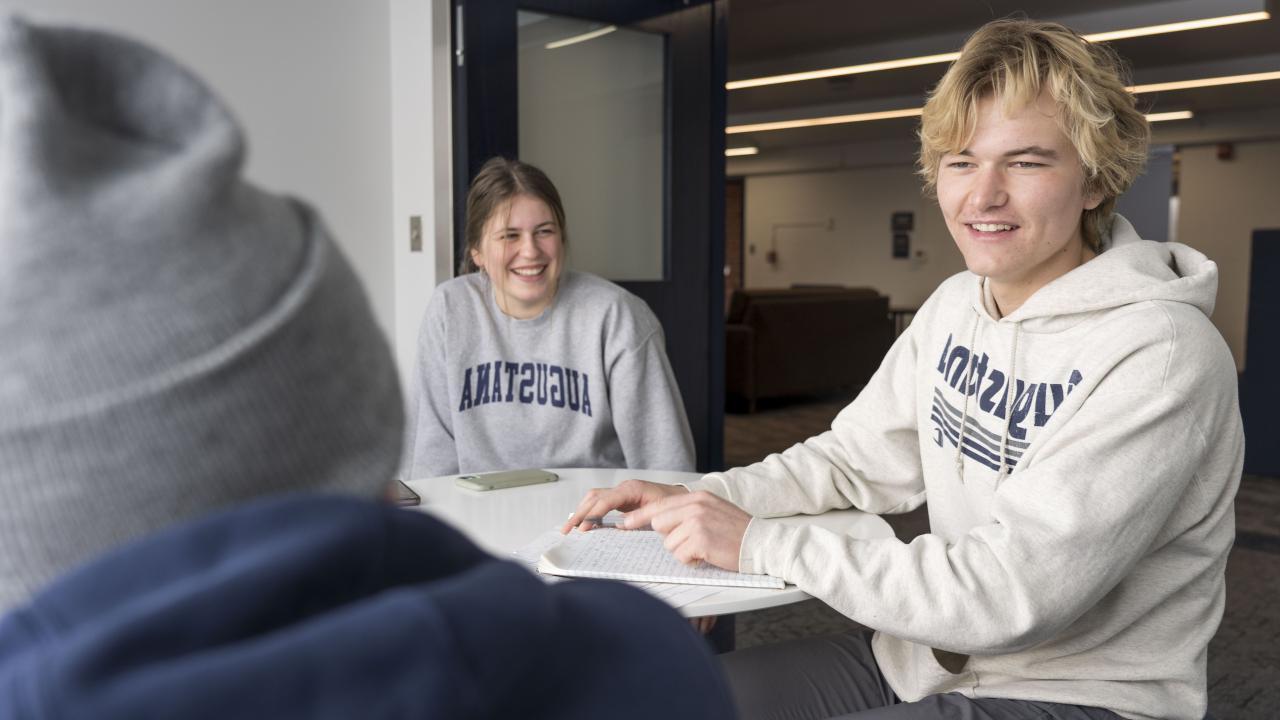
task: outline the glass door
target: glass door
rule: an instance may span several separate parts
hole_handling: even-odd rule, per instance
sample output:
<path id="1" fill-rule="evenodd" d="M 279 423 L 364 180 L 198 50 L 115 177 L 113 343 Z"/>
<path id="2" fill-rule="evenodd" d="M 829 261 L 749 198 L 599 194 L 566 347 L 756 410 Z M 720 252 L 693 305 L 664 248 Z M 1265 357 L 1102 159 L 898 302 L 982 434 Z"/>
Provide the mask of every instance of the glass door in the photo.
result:
<path id="1" fill-rule="evenodd" d="M 723 453 L 723 225 L 726 1 L 704 3 L 567 0 L 454 0 L 454 139 L 455 255 L 461 257 L 466 187 L 483 162 L 496 154 L 519 158 L 543 168 L 559 187 L 570 222 L 569 266 L 609 278 L 644 299 L 663 323 L 668 351 L 692 425 L 700 471 L 721 469 Z"/>

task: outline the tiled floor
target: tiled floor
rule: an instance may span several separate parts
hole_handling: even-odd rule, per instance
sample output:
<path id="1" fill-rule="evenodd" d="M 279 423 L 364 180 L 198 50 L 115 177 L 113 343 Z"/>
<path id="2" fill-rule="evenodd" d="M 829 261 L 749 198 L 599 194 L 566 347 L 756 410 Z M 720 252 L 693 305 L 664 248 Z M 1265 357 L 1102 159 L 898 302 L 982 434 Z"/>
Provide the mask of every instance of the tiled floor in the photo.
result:
<path id="1" fill-rule="evenodd" d="M 1245 476 L 1237 500 L 1237 541 L 1227 567 L 1227 606 L 1224 620 L 1210 647 L 1208 672 L 1211 714 L 1218 720 L 1275 720 L 1280 717 L 1280 479 Z M 731 466 L 748 464 L 829 428 L 831 421 L 849 399 L 838 397 L 764 407 L 754 415 L 728 414 L 725 421 L 726 463 Z M 817 600 L 738 616 L 736 645 L 740 648 L 855 627 L 853 623 Z M 900 538 L 909 538 L 928 530 L 928 522 L 923 509 L 890 520 Z"/>

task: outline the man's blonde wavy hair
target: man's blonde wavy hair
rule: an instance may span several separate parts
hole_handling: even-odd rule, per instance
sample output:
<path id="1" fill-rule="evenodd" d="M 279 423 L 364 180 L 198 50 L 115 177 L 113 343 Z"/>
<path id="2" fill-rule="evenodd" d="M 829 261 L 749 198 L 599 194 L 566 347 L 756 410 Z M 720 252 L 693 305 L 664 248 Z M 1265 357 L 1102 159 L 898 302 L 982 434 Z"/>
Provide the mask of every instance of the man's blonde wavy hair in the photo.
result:
<path id="1" fill-rule="evenodd" d="M 979 101 L 988 96 L 996 97 L 1006 112 L 1034 103 L 1044 89 L 1059 105 L 1058 123 L 1077 151 L 1085 173 L 1085 192 L 1102 195 L 1102 201 L 1096 208 L 1082 212 L 1081 227 L 1085 243 L 1097 253 L 1105 229 L 1109 226 L 1117 197 L 1127 190 L 1144 168 L 1150 132 L 1149 125 L 1126 86 L 1124 64 L 1107 46 L 1090 42 L 1060 24 L 1019 19 L 1007 19 L 990 22 L 971 36 L 924 106 L 919 133 L 921 144 L 919 167 L 927 193 L 934 194 L 941 156 L 964 149 L 972 139 L 976 126 Z"/>

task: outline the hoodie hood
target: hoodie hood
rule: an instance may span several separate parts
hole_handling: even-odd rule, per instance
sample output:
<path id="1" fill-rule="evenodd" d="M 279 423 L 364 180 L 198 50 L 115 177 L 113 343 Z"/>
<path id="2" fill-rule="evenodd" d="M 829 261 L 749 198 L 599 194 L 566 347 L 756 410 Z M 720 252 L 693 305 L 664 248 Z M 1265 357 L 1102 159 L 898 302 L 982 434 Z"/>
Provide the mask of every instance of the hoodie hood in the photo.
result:
<path id="1" fill-rule="evenodd" d="M 1083 315 L 1146 301 L 1174 301 L 1194 306 L 1207 317 L 1213 312 L 1218 282 L 1217 265 L 1200 251 L 1180 243 L 1143 240 L 1129 221 L 1119 214 L 1114 214 L 1108 238 L 1104 238 L 1104 251 L 1096 257 L 1049 283 L 1035 293 L 1019 308 L 1005 317 L 1004 321 L 1023 324 L 1024 330 L 1046 332 L 1076 324 Z M 975 294 L 975 307 L 982 315 L 989 315 L 983 306 L 984 278 Z"/>
<path id="2" fill-rule="evenodd" d="M 727 720 L 734 715 L 728 689 L 706 643 L 666 603 L 627 583 L 586 580 L 547 584 L 519 565 L 488 556 L 452 527 L 428 515 L 352 498 L 294 493 L 270 498 L 168 528 L 114 550 L 53 582 L 26 604 L 0 617 L 0 718 L 144 718 L 266 718 L 300 720 L 323 718 L 545 718 L 592 720 L 607 710 L 609 717 Z"/>
<path id="3" fill-rule="evenodd" d="M 1217 287 L 1217 265 L 1202 253 L 1185 245 L 1143 240 L 1126 218 L 1115 213 L 1101 254 L 1037 290 L 1020 308 L 997 320 L 987 308 L 994 306 L 986 277 L 973 284 L 971 324 L 962 335 L 975 354 L 997 343 L 1008 348 L 1002 370 L 1006 377 L 1016 377 L 1022 365 L 1020 342 L 1022 334 L 1051 334 L 1069 331 L 1097 314 L 1140 302 L 1163 301 L 1182 303 L 1197 309 L 1207 319 L 1213 310 Z M 1010 447 L 1010 428 L 1019 393 L 1003 394 L 1003 407 L 997 414 L 1002 421 L 998 436 L 996 479 L 997 486 L 1014 468 L 1008 454 Z M 970 393 L 966 393 L 960 408 L 959 437 L 954 458 L 957 474 L 964 479 L 964 441 L 970 430 Z M 992 323 L 996 332 L 985 338 L 981 330 L 984 323 Z M 1068 394 L 1076 381 L 1074 372 L 1062 387 Z"/>

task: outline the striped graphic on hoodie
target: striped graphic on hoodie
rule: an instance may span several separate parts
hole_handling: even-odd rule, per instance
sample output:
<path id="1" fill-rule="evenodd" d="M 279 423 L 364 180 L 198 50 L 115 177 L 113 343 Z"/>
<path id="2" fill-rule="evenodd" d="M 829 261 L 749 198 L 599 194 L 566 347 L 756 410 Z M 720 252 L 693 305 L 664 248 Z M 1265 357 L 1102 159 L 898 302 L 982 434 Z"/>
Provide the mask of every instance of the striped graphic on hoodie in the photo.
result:
<path id="1" fill-rule="evenodd" d="M 930 418 L 934 425 L 934 441 L 941 448 L 947 442 L 953 447 L 959 445 L 965 455 L 996 471 L 1001 469 L 1000 448 L 1003 434 L 1005 454 L 1003 466 L 1012 471 L 1030 441 L 1027 430 L 1045 425 L 1083 378 L 1079 370 L 1072 369 L 1065 383 L 1035 382 L 1014 378 L 1011 400 L 1007 374 L 991 366 L 991 359 L 987 353 L 976 353 L 961 344 L 955 344 L 953 335 L 948 334 L 936 368 L 945 384 L 964 395 L 974 396 L 977 400 L 960 409 L 947 401 L 940 388 L 935 387 Z M 1001 433 L 993 433 L 983 426 L 980 416 L 992 418 Z M 961 428 L 964 436 L 961 444 Z"/>

